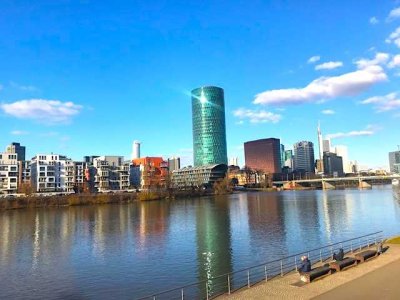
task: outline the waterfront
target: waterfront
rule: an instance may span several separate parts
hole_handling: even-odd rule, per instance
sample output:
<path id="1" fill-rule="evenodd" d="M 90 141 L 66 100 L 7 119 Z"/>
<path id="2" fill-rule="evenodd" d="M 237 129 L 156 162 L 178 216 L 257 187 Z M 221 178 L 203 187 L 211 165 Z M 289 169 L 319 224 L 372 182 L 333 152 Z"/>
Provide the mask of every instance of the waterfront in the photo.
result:
<path id="1" fill-rule="evenodd" d="M 0 278 L 0 298 L 53 299 L 69 298 L 92 299 L 130 299 L 236 270 L 286 255 L 382 229 L 386 236 L 398 234 L 400 226 L 400 205 L 393 195 L 392 186 L 378 186 L 370 190 L 294 191 L 270 193 L 243 193 L 224 196 L 172 201 L 140 202 L 124 205 L 113 205 L 16 210 L 0 212 Z"/>

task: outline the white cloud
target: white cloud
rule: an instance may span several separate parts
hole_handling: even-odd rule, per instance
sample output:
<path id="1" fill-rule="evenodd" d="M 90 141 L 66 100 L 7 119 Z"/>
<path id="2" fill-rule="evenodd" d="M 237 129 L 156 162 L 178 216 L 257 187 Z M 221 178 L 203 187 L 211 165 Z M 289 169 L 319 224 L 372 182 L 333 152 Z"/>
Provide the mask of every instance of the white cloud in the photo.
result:
<path id="1" fill-rule="evenodd" d="M 0 108 L 7 114 L 21 119 L 30 119 L 38 121 L 44 123 L 52 124 L 59 123 L 67 123 L 71 120 L 73 116 L 79 114 L 82 109 L 81 105 L 74 104 L 73 102 L 62 102 L 58 100 L 31 99 L 27 100 L 22 100 L 11 103 L 0 104 Z"/>
<path id="2" fill-rule="evenodd" d="M 311 64 L 316 62 L 320 60 L 320 56 L 313 56 L 309 58 L 307 62 L 307 63 Z"/>
<path id="3" fill-rule="evenodd" d="M 382 96 L 377 96 L 371 97 L 362 101 L 361 100 L 361 104 L 372 104 L 374 105 L 374 109 L 378 112 L 382 112 L 394 110 L 398 108 L 400 108 L 400 99 L 397 94 L 398 93 L 392 93 Z"/>
<path id="4" fill-rule="evenodd" d="M 399 55 L 395 55 L 389 63 L 388 66 L 389 68 L 400 67 L 400 55 L 398 54 Z"/>
<path id="5" fill-rule="evenodd" d="M 330 62 L 326 62 L 315 66 L 315 70 L 324 70 L 328 69 L 328 70 L 337 68 L 343 66 L 343 63 L 340 61 L 332 62 L 331 60 Z"/>
<path id="6" fill-rule="evenodd" d="M 385 41 L 385 42 L 391 44 L 389 43 L 394 43 L 396 46 L 400 48 L 400 27 L 398 27 L 395 31 L 390 34 L 389 36 Z"/>
<path id="7" fill-rule="evenodd" d="M 335 111 L 330 109 L 328 109 L 320 111 L 323 112 L 321 113 L 327 115 L 331 115 L 335 114 Z"/>
<path id="8" fill-rule="evenodd" d="M 364 130 L 345 132 L 340 132 L 326 135 L 326 139 L 334 139 L 350 137 L 365 136 L 370 136 L 374 134 L 376 132 L 372 129 L 368 129 L 368 128 Z"/>
<path id="9" fill-rule="evenodd" d="M 10 85 L 11 87 L 24 91 L 35 92 L 33 91 L 38 91 L 38 88 L 34 87 L 36 86 L 28 85 L 22 85 L 12 81 L 11 80 Z"/>
<path id="10" fill-rule="evenodd" d="M 20 130 L 14 130 L 10 132 L 10 134 L 19 136 L 20 135 L 25 135 L 29 134 L 29 132 Z"/>
<path id="11" fill-rule="evenodd" d="M 376 25 L 375 24 L 379 23 L 379 20 L 374 16 L 369 19 L 370 24 Z"/>
<path id="12" fill-rule="evenodd" d="M 387 21 L 391 21 L 395 19 L 400 17 L 400 7 L 398 8 L 394 8 L 396 9 L 391 10 L 387 18 Z"/>
<path id="13" fill-rule="evenodd" d="M 255 104 L 263 104 L 261 105 L 272 104 L 278 105 L 287 104 L 297 104 L 311 102 L 317 102 L 322 99 L 330 99 L 339 97 L 356 95 L 366 90 L 370 87 L 380 82 L 387 80 L 387 76 L 381 66 L 375 65 L 369 65 L 371 66 L 366 66 L 359 70 L 343 74 L 339 76 L 327 77 L 321 77 L 316 79 L 303 88 L 295 88 L 271 90 L 258 94 L 253 102 Z"/>
<path id="14" fill-rule="evenodd" d="M 390 57 L 391 56 L 387 53 L 377 52 L 374 59 L 361 59 L 356 61 L 355 63 L 359 69 L 364 69 L 371 66 L 381 65 L 386 64 Z"/>
<path id="15" fill-rule="evenodd" d="M 280 121 L 281 119 L 281 115 L 270 112 L 263 110 L 253 110 L 249 109 L 239 108 L 233 112 L 234 116 L 240 119 L 241 120 L 247 119 L 252 123 L 276 123 Z"/>

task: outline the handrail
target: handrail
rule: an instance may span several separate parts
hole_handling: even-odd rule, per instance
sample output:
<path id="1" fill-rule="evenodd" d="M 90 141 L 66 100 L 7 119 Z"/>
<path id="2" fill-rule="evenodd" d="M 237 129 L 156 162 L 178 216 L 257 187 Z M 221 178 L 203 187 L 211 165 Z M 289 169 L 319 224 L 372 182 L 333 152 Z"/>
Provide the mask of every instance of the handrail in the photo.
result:
<path id="1" fill-rule="evenodd" d="M 293 265 L 293 263 L 289 264 L 282 262 L 291 258 L 295 258 L 305 253 L 309 253 L 317 251 L 320 251 L 319 257 L 318 261 L 322 261 L 326 260 L 326 253 L 324 253 L 324 260 L 322 260 L 322 250 L 327 248 L 331 248 L 329 253 L 332 253 L 333 247 L 354 241 L 359 241 L 364 238 L 369 237 L 383 233 L 383 231 L 378 231 L 376 232 L 360 236 L 350 239 L 334 243 L 320 247 L 309 250 L 304 251 L 277 259 L 269 261 L 249 267 L 220 275 L 203 280 L 185 285 L 179 287 L 166 290 L 162 291 L 136 299 L 137 300 L 154 299 L 158 296 L 172 292 L 182 290 L 182 299 L 184 299 L 183 294 L 184 289 L 190 287 L 198 285 L 198 286 L 205 285 L 208 289 L 207 283 L 213 280 L 219 279 L 228 276 L 228 285 L 229 283 L 229 278 L 232 278 L 232 275 L 246 271 L 250 271 L 251 269 L 258 268 L 262 266 L 266 266 L 274 263 L 281 262 L 280 267 L 274 267 L 281 273 L 270 274 L 270 279 L 280 275 L 282 276 L 285 274 L 289 273 L 296 268 L 292 268 L 291 270 L 283 272 L 284 269 L 287 269 L 287 266 Z M 236 289 L 232 289 L 229 285 L 227 293 L 231 293 Z M 365 247 L 360 244 L 357 248 L 352 249 L 351 251 L 360 248 L 360 249 Z M 250 288 L 250 281 L 248 281 L 248 285 Z M 209 299 L 208 291 L 207 293 L 207 299 Z M 368 247 L 370 244 L 368 239 L 368 241 Z M 375 244 L 376 242 L 376 236 L 375 238 Z M 237 288 L 240 289 L 241 287 Z"/>

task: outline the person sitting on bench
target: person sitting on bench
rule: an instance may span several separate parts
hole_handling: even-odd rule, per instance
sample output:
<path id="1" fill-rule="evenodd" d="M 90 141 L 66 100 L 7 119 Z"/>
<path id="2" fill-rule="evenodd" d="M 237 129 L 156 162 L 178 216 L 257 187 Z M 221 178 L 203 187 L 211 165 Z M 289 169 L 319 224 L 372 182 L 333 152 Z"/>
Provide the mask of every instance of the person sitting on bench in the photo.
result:
<path id="1" fill-rule="evenodd" d="M 344 252 L 342 248 L 340 248 L 337 254 L 335 251 L 333 254 L 333 260 L 340 261 L 342 261 L 344 258 Z"/>
<path id="2" fill-rule="evenodd" d="M 300 274 L 310 272 L 311 270 L 311 263 L 307 256 L 302 256 L 301 259 L 301 264 L 299 268 L 298 267 L 298 271 Z"/>

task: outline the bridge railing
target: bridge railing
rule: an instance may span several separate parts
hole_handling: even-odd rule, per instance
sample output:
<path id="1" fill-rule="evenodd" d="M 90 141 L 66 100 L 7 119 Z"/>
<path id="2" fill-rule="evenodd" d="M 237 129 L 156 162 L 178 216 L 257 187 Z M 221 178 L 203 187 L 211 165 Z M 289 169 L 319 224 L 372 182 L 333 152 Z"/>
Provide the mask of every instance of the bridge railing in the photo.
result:
<path id="1" fill-rule="evenodd" d="M 268 281 L 276 277 L 283 276 L 296 270 L 300 262 L 301 256 L 307 255 L 312 264 L 321 263 L 325 261 L 331 260 L 333 253 L 338 251 L 339 247 L 343 249 L 345 253 L 355 252 L 376 245 L 383 240 L 383 231 L 376 232 L 317 248 L 302 252 L 275 260 L 270 261 L 247 268 L 218 276 L 194 283 L 153 294 L 148 296 L 137 299 L 138 300 L 153 299 L 151 300 L 168 299 L 211 299 L 224 294 L 230 294 L 236 291 L 244 288 L 248 288 L 263 281 Z"/>

